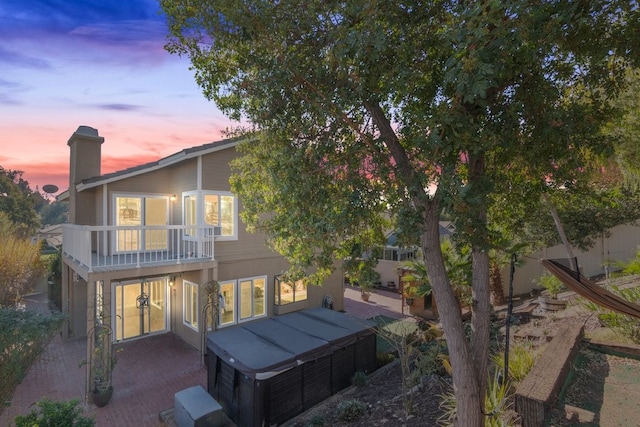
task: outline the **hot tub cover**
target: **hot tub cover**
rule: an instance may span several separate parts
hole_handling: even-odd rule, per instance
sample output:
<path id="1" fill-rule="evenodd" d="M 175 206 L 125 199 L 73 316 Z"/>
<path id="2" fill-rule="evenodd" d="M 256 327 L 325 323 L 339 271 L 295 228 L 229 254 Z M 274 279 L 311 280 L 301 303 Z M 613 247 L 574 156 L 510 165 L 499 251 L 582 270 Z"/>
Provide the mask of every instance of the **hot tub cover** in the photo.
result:
<path id="1" fill-rule="evenodd" d="M 316 308 L 260 320 L 210 333 L 207 338 L 207 349 L 248 377 L 259 379 L 269 378 L 311 360 L 315 360 L 328 354 L 337 347 L 342 347 L 357 341 L 360 334 L 371 333 L 373 322 L 358 320 L 344 313 L 336 312 L 326 308 Z"/>

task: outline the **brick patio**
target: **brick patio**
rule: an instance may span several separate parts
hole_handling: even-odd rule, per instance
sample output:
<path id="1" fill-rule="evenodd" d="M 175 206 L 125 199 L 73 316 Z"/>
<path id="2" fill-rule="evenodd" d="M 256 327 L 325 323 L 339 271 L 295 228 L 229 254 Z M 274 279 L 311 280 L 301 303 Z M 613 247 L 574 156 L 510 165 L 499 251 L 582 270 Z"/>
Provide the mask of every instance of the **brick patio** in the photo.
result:
<path id="1" fill-rule="evenodd" d="M 200 385 L 206 389 L 206 371 L 198 351 L 170 332 L 119 344 L 118 361 L 113 374 L 114 395 L 110 403 L 101 409 L 85 399 L 85 367 L 80 366 L 85 357 L 86 339 L 80 339 L 63 342 L 60 335 L 56 335 L 33 365 L 0 415 L 0 426 L 13 426 L 14 416 L 27 414 L 32 405 L 44 397 L 54 400 L 79 399 L 87 414 L 95 416 L 97 426 L 139 427 L 144 426 L 155 427 L 164 425 L 159 416 L 161 412 L 173 407 L 174 394 L 189 387 Z M 355 317 L 365 319 L 378 315 L 402 319 L 400 294 L 383 290 L 372 294 L 369 303 L 360 300 L 360 292 L 357 288 L 345 287 L 345 311 Z M 28 308 L 42 311 L 47 310 L 46 295 L 31 296 L 28 302 Z"/>

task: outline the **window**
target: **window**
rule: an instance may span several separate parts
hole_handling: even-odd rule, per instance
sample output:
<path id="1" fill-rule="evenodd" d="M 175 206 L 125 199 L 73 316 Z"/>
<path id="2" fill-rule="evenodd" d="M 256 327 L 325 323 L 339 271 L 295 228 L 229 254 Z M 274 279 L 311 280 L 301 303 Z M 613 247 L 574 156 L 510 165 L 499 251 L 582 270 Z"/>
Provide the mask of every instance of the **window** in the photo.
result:
<path id="1" fill-rule="evenodd" d="M 221 226 L 221 236 L 231 237 L 236 235 L 235 224 L 236 226 L 236 198 L 230 193 L 206 193 L 204 196 L 204 221 L 206 225 Z"/>
<path id="2" fill-rule="evenodd" d="M 116 226 L 135 227 L 116 231 L 115 245 L 118 252 L 129 251 L 141 251 L 164 250 L 168 248 L 168 241 L 167 229 L 147 229 L 142 232 L 142 226 L 168 225 L 169 211 L 169 198 L 165 196 L 116 195 L 114 201 L 114 221 Z"/>
<path id="3" fill-rule="evenodd" d="M 301 279 L 293 283 L 282 281 L 281 276 L 275 276 L 275 305 L 284 305 L 289 304 L 307 299 L 307 288 Z"/>
<path id="4" fill-rule="evenodd" d="M 267 312 L 266 304 L 267 276 L 248 278 L 237 280 L 221 281 L 220 286 L 219 305 L 220 309 L 219 314 L 219 325 L 222 327 L 257 318 L 266 316 Z"/>
<path id="5" fill-rule="evenodd" d="M 236 323 L 235 310 L 235 293 L 236 281 L 224 281 L 220 282 L 219 307 L 219 322 L 220 326 L 230 325 Z"/>
<path id="6" fill-rule="evenodd" d="M 183 299 L 184 303 L 183 312 L 183 320 L 184 324 L 195 330 L 198 330 L 198 285 L 194 283 L 185 280 L 183 283 Z"/>
<path id="7" fill-rule="evenodd" d="M 411 250 L 388 247 L 386 247 L 383 252 L 379 259 L 391 261 L 405 261 L 409 259 L 415 259 L 415 251 Z"/>
<path id="8" fill-rule="evenodd" d="M 197 226 L 197 201 L 196 196 L 192 195 L 185 195 L 184 198 L 184 206 L 183 210 L 184 212 L 184 224 L 188 226 L 190 225 Z M 185 235 L 190 236 L 195 236 L 197 230 L 193 229 L 185 229 Z"/>
<path id="9" fill-rule="evenodd" d="M 217 231 L 215 235 L 224 238 L 233 238 L 237 236 L 237 199 L 232 193 L 226 192 L 206 192 L 199 194 L 191 192 L 183 196 L 183 221 L 185 225 L 202 226 L 212 226 L 219 227 L 219 235 Z M 197 230 L 194 228 L 186 232 L 187 236 L 196 237 Z"/>

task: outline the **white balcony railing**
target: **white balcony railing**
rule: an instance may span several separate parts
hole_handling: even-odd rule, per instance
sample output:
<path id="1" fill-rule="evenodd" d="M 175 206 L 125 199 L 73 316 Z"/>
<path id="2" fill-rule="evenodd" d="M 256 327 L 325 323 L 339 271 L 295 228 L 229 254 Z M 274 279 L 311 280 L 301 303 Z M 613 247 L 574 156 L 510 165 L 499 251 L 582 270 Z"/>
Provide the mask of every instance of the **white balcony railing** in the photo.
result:
<path id="1" fill-rule="evenodd" d="M 87 268 L 91 272 L 98 268 L 115 267 L 130 268 L 159 263 L 180 263 L 187 259 L 203 259 L 214 260 L 214 237 L 220 234 L 219 227 L 208 226 L 202 227 L 178 225 L 156 226 L 90 226 L 63 224 L 63 254 L 71 258 Z"/>

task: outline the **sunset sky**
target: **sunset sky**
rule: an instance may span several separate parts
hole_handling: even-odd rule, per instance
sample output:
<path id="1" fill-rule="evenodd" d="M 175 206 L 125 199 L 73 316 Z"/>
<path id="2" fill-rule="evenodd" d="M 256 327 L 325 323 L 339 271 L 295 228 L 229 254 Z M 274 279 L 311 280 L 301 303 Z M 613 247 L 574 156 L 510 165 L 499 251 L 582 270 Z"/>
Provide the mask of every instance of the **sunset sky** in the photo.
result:
<path id="1" fill-rule="evenodd" d="M 222 139 L 222 131 L 235 124 L 224 117 L 213 104 L 205 99 L 195 81 L 187 59 L 170 54 L 163 49 L 168 34 L 157 0 L 1 0 L 0 5 L 0 167 L 25 171 L 23 176 L 34 190 L 53 183 L 62 191 L 68 189 L 69 137 L 81 125 L 95 127 L 106 140 L 102 146 L 102 174 L 158 159 L 186 148 Z"/>

